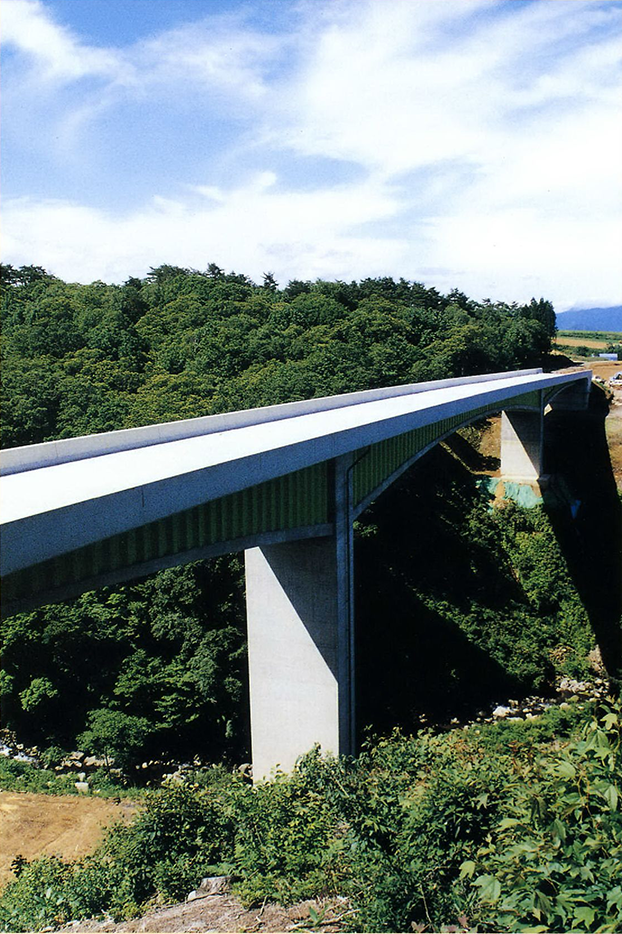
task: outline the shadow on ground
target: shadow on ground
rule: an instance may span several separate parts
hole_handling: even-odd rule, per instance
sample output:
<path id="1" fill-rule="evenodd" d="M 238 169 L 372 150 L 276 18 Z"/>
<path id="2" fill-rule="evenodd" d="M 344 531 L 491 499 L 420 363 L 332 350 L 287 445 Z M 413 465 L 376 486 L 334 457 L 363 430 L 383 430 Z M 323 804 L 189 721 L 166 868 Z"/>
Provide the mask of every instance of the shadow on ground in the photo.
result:
<path id="1" fill-rule="evenodd" d="M 545 446 L 545 472 L 552 474 L 551 490 L 545 493 L 545 507 L 579 594 L 588 614 L 607 671 L 612 678 L 619 680 L 622 664 L 622 506 L 614 478 L 605 431 L 608 404 L 605 392 L 593 385 L 588 411 L 584 412 L 551 412 L 546 417 Z"/>
<path id="2" fill-rule="evenodd" d="M 455 716 L 469 717 L 482 707 L 503 698 L 524 696 L 530 690 L 464 633 L 452 619 L 452 612 L 468 615 L 476 604 L 486 614 L 505 620 L 505 613 L 524 602 L 522 589 L 485 543 L 471 541 L 463 528 L 471 506 L 481 497 L 469 470 L 448 451 L 438 446 L 406 473 L 364 514 L 355 542 L 357 723 L 383 733 L 396 726 L 409 730 L 417 727 L 422 714 L 431 722 L 446 722 Z"/>

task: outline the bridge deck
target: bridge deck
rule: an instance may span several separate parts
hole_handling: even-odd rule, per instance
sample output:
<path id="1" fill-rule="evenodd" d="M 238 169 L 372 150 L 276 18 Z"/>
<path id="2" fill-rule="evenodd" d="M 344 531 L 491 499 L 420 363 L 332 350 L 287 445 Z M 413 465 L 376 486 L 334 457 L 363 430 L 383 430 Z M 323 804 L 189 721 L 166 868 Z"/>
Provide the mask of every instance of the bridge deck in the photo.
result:
<path id="1" fill-rule="evenodd" d="M 406 415 L 421 416 L 412 420 L 413 427 L 426 423 L 426 414 L 433 419 L 440 417 L 439 408 L 451 407 L 453 414 L 477 406 L 480 401 L 488 401 L 491 393 L 507 399 L 513 390 L 523 391 L 544 388 L 559 381 L 559 376 L 535 374 L 436 389 L 285 418 L 258 424 L 231 428 L 197 437 L 185 438 L 14 473 L 3 478 L 4 494 L 2 524 L 71 505 L 219 466 L 234 467 L 236 463 L 248 458 L 259 459 L 265 452 L 285 451 L 301 444 L 330 439 L 355 429 L 384 427 L 389 429 L 392 421 Z M 351 442 L 339 447 L 357 449 L 360 445 L 359 433 Z M 257 482 L 252 470 L 247 470 L 244 484 L 249 485 Z M 327 454 L 323 448 L 321 455 L 323 460 Z M 223 495 L 219 488 L 214 495 Z"/>
<path id="2" fill-rule="evenodd" d="M 578 380 L 589 379 L 590 373 L 548 374 L 533 370 L 390 388 L 240 412 L 13 449 L 0 454 L 2 473 L 2 549 L 0 563 L 3 577 L 39 563 L 204 505 L 352 453 L 433 424 L 440 430 L 442 421 L 450 419 L 452 429 L 472 418 L 510 406 L 541 410 L 546 395 Z M 370 490 L 375 482 L 372 470 Z"/>

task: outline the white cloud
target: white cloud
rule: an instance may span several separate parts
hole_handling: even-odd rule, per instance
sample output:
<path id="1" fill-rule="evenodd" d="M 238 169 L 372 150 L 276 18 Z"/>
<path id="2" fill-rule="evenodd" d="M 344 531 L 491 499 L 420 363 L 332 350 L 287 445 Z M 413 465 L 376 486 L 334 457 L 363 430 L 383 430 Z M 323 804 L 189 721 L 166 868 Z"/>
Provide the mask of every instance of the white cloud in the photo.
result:
<path id="1" fill-rule="evenodd" d="M 264 72 L 266 67 L 281 49 L 282 42 L 275 37 L 257 33 L 245 27 L 241 20 L 228 17 L 213 17 L 202 21 L 168 31 L 135 47 L 134 52 L 142 86 L 151 90 L 177 88 L 184 84 L 194 90 L 214 90 L 242 101 L 251 102 L 260 100 L 269 91 Z"/>
<path id="2" fill-rule="evenodd" d="M 150 206 L 120 218 L 75 203 L 18 199 L 5 203 L 5 256 L 15 265 L 30 263 L 32 256 L 59 276 L 84 282 L 97 278 L 119 282 L 131 275 L 144 275 L 150 267 L 166 262 L 203 269 L 210 260 L 261 279 L 262 272 L 276 268 L 281 279 L 326 275 L 339 277 L 345 268 L 357 267 L 357 275 L 368 275 L 371 267 L 379 273 L 387 262 L 394 263 L 405 246 L 353 234 L 351 229 L 360 223 L 391 216 L 397 207 L 391 193 L 369 183 L 306 193 L 274 191 L 275 175 L 262 172 L 243 187 L 225 191 L 208 187 L 186 203 L 156 196 Z"/>
<path id="3" fill-rule="evenodd" d="M 98 76 L 100 88 L 60 105 L 50 125 L 41 125 L 41 146 L 60 138 L 65 159 L 89 158 L 79 142 L 85 126 L 103 116 L 114 122 L 116 104 L 127 99 L 141 100 L 149 113 L 165 105 L 193 114 L 215 112 L 237 126 L 232 141 L 216 155 L 195 154 L 203 166 L 203 184 L 189 186 L 181 176 L 155 180 L 150 204 L 117 216 L 66 199 L 14 200 L 5 207 L 5 248 L 9 262 L 37 262 L 68 278 L 119 280 L 165 261 L 202 268 L 211 260 L 257 277 L 272 268 L 282 282 L 291 277 L 347 278 L 385 273 L 426 280 L 426 269 L 440 288 L 458 286 L 475 295 L 522 300 L 541 293 L 566 305 L 592 297 L 607 303 L 620 301 L 622 118 L 618 68 L 622 57 L 620 5 L 573 0 L 497 4 L 486 0 L 314 0 L 292 6 L 286 28 L 271 35 L 251 27 L 243 16 L 210 16 L 123 49 L 94 49 L 54 22 L 40 0 L 5 0 L 5 38 L 36 64 L 31 90 Z M 313 192 L 303 177 L 306 156 L 351 163 L 357 181 L 336 184 L 320 176 Z M 231 170 L 227 185 L 215 184 L 214 159 Z M 287 185 L 279 178 L 284 159 L 288 159 Z"/>
<path id="4" fill-rule="evenodd" d="M 38 68 L 42 69 L 44 79 L 65 81 L 78 79 L 90 75 L 99 75 L 118 80 L 125 73 L 126 69 L 120 57 L 114 51 L 86 46 L 70 30 L 55 23 L 40 0 L 3 0 L 2 11 L 2 42 L 15 47 L 30 57 Z"/>

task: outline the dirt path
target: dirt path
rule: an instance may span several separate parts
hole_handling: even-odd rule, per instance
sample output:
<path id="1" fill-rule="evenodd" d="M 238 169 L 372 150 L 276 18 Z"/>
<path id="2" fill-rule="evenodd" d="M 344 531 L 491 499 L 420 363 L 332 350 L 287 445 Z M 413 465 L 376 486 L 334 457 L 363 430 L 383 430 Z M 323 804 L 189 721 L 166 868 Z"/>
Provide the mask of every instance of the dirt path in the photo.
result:
<path id="1" fill-rule="evenodd" d="M 128 801 L 117 803 L 109 799 L 90 797 L 44 795 L 25 793 L 0 792 L 0 888 L 13 877 L 9 867 L 16 856 L 21 855 L 29 859 L 45 854 L 55 854 L 67 859 L 74 859 L 91 852 L 102 837 L 103 828 L 118 820 L 129 820 L 136 806 Z"/>

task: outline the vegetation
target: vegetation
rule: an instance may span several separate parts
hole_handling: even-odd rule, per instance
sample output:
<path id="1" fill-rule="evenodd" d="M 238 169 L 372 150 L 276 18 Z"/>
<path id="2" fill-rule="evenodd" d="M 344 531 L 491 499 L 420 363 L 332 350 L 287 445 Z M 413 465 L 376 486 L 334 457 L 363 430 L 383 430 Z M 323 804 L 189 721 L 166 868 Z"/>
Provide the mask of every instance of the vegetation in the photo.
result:
<path id="1" fill-rule="evenodd" d="M 162 265 L 142 280 L 130 278 L 123 286 L 66 284 L 38 267 L 3 268 L 3 444 L 12 446 L 147 423 L 409 381 L 512 368 L 537 361 L 549 348 L 554 329 L 554 309 L 545 299 L 522 306 L 474 302 L 456 290 L 445 296 L 420 284 L 386 278 L 349 283 L 293 281 L 280 290 L 270 276 L 258 287 L 242 274 L 226 274 L 213 263 L 204 273 Z M 148 758 L 191 758 L 198 750 L 210 759 L 247 754 L 245 654 L 242 571 L 239 559 L 233 557 L 171 570 L 130 586 L 84 594 L 77 600 L 5 619 L 0 630 L 3 662 L 0 689 L 5 724 L 25 742 L 60 751 L 77 747 L 106 758 L 125 769 Z M 476 622 L 477 601 L 469 609 L 464 602 L 455 616 L 476 642 L 488 628 L 493 607 L 481 625 Z M 441 614 L 448 624 L 454 614 L 452 592 L 428 594 L 413 578 L 420 606 L 444 602 Z M 455 481 L 462 491 L 452 507 L 453 521 L 472 497 L 467 476 Z M 538 681 L 537 662 L 523 684 L 526 690 Z M 488 526 L 486 507 L 480 504 L 480 526 Z M 464 527 L 461 544 L 468 549 L 470 532 Z M 532 598 L 524 594 L 518 601 L 527 606 Z M 439 523 L 430 512 L 420 519 Z M 574 648 L 582 651 L 582 634 Z"/>
<path id="2" fill-rule="evenodd" d="M 80 793 L 76 786 L 77 775 L 64 772 L 58 772 L 54 769 L 2 756 L 0 760 L 0 790 L 10 792 L 26 792 L 38 794 L 61 795 L 76 795 Z M 142 792 L 142 788 L 129 786 L 108 769 L 101 768 L 89 773 L 89 790 L 101 797 L 138 797 Z"/>
<path id="3" fill-rule="evenodd" d="M 573 707 L 524 724 L 517 741 L 515 723 L 409 737 L 396 733 L 366 748 L 356 760 L 325 760 L 314 751 L 302 760 L 294 773 L 253 788 L 239 777 L 216 769 L 197 774 L 184 786 L 169 786 L 150 794 L 132 825 L 113 827 L 94 855 L 67 865 L 52 857 L 15 864 L 16 880 L 7 886 L 0 901 L 0 923 L 5 930 L 26 931 L 106 912 L 117 918 L 135 917 L 147 900 L 180 899 L 206 874 L 230 874 L 237 880 L 235 890 L 246 905 L 259 905 L 267 898 L 286 904 L 302 898 L 339 895 L 348 897 L 350 928 L 359 931 L 423 930 L 535 931 L 617 931 L 622 923 L 622 895 L 619 884 L 619 862 L 622 852 L 620 745 L 620 706 L 612 703 L 598 710 Z"/>
<path id="4" fill-rule="evenodd" d="M 622 895 L 615 873 L 620 857 L 620 708 L 552 710 L 541 720 L 410 736 L 421 712 L 440 721 L 491 699 L 548 690 L 559 673 L 582 676 L 594 641 L 590 620 L 558 542 L 556 523 L 544 506 L 525 511 L 509 502 L 494 511 L 467 467 L 481 425 L 433 450 L 357 522 L 355 548 L 360 722 L 376 731 L 356 760 L 322 759 L 316 749 L 292 773 L 253 789 L 239 772 L 223 766 L 192 774 L 185 784 L 145 793 L 145 805 L 130 826 L 116 826 L 93 855 L 68 865 L 53 857 L 14 864 L 16 877 L 0 898 L 0 924 L 7 930 L 33 930 L 102 912 L 133 918 L 148 901 L 183 897 L 205 874 L 231 873 L 246 904 L 337 894 L 348 897 L 353 930 L 439 930 L 448 926 L 485 931 L 615 931 L 622 922 Z M 292 281 L 282 290 L 268 274 L 261 286 L 211 264 L 205 272 L 162 266 L 121 286 L 67 284 L 36 267 L 3 268 L 4 397 L 3 444 L 11 446 L 352 390 L 534 365 L 546 358 L 556 329 L 553 308 L 544 298 L 524 306 L 472 301 L 455 289 L 446 297 L 417 283 L 385 278 L 346 283 Z M 3 620 L 0 630 L 3 664 L 0 683 L 4 722 L 26 743 L 40 745 L 50 765 L 76 745 L 118 767 L 128 783 L 143 760 L 200 756 L 230 765 L 248 751 L 242 565 L 236 556 L 161 572 L 144 580 Z M 4 769 L 4 787 L 60 790 L 63 780 L 12 765 Z"/>
<path id="5" fill-rule="evenodd" d="M 591 357 L 596 356 L 600 353 L 617 353 L 619 359 L 622 352 L 622 333 L 611 331 L 583 331 L 559 330 L 557 334 L 554 345 L 556 350 L 566 354 L 584 357 Z"/>

